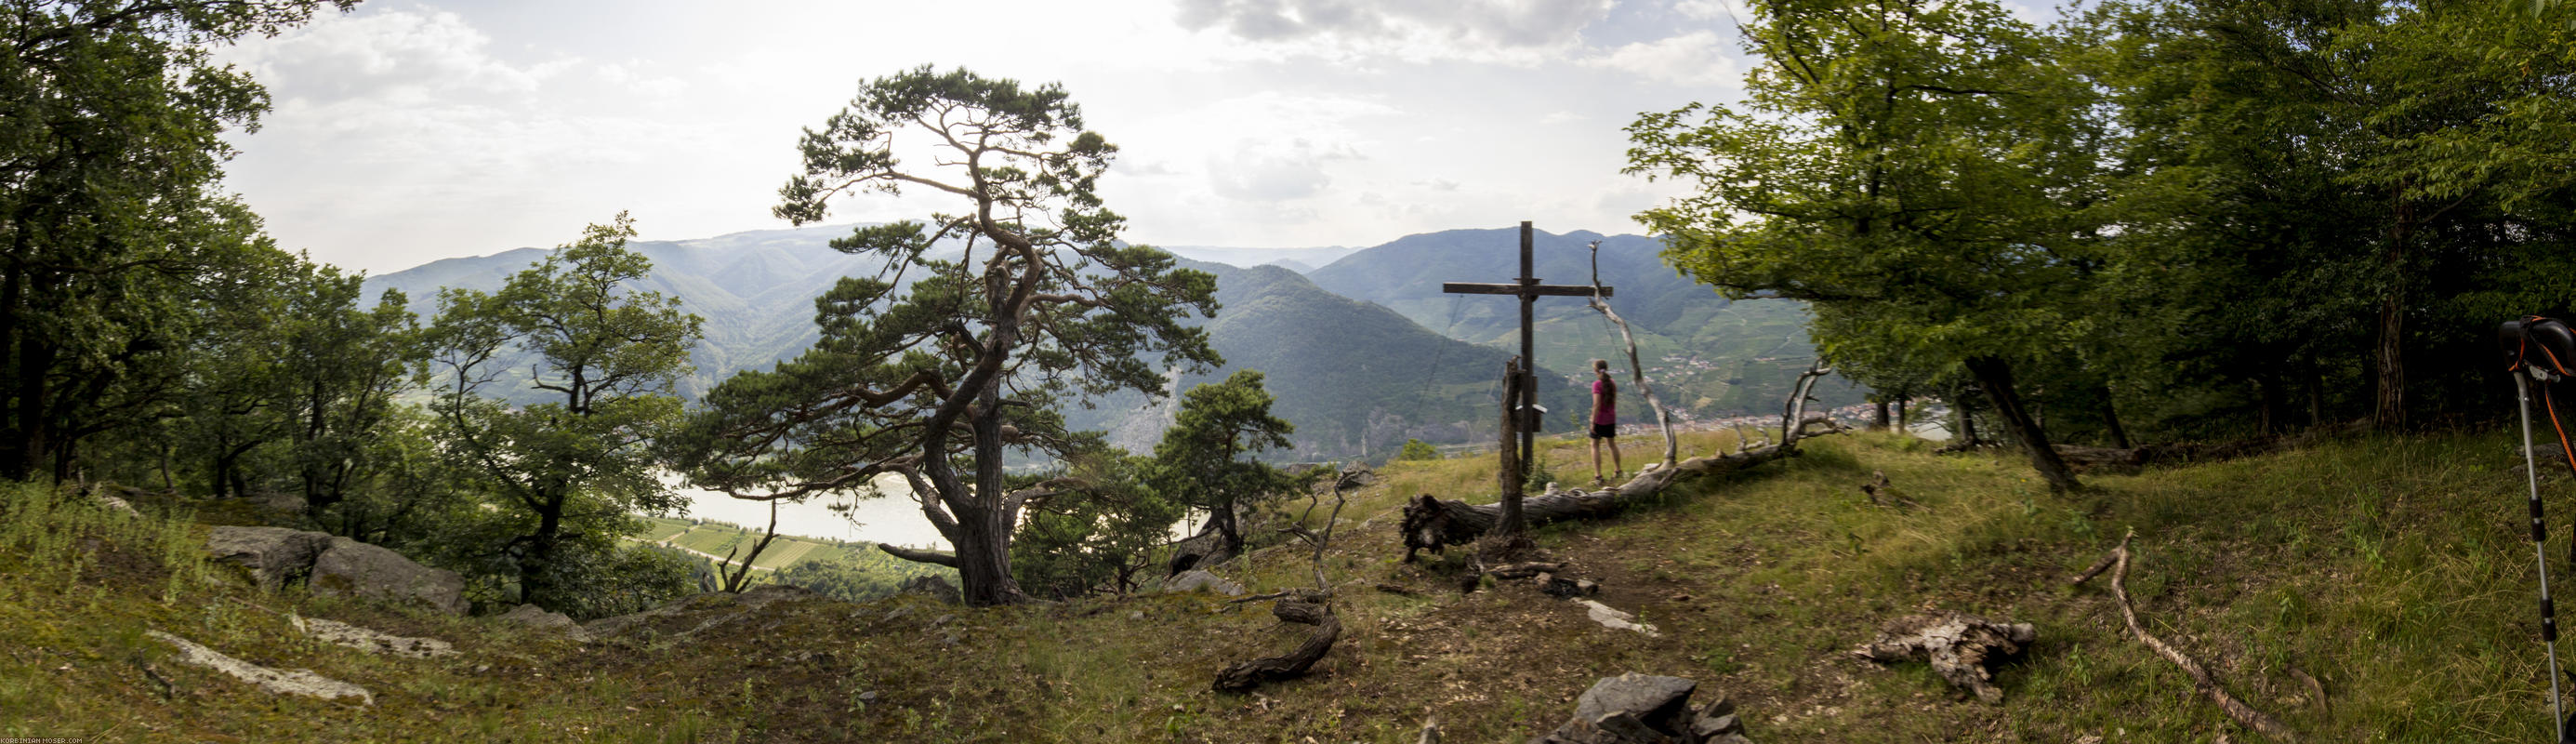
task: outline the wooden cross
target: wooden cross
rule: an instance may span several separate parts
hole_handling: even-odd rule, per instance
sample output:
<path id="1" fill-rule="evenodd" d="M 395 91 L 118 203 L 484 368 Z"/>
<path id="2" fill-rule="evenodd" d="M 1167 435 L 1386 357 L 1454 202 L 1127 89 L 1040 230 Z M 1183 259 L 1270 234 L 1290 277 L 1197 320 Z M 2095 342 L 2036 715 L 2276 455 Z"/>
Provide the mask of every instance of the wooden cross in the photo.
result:
<path id="1" fill-rule="evenodd" d="M 1519 260 L 1519 280 L 1511 284 L 1449 282 L 1442 285 L 1443 293 L 1459 294 L 1513 295 L 1520 299 L 1520 357 L 1524 378 L 1519 387 L 1521 409 L 1526 416 L 1519 427 L 1519 468 L 1526 475 L 1534 452 L 1536 397 L 1533 319 L 1534 301 L 1541 296 L 1592 296 L 1597 288 L 1591 285 L 1544 285 L 1533 274 L 1533 254 L 1534 234 L 1531 221 L 1522 221 L 1520 225 Z M 1600 296 L 1612 296 L 1611 287 L 1598 287 Z"/>

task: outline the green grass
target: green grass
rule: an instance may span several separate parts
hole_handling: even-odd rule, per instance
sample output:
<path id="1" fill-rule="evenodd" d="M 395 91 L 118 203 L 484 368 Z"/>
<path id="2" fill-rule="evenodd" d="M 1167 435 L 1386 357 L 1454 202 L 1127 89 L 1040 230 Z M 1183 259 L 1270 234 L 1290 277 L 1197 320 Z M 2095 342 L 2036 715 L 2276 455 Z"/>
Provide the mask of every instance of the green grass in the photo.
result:
<path id="1" fill-rule="evenodd" d="M 1660 639 L 1598 628 L 1577 607 L 1508 581 L 1469 595 L 1456 590 L 1465 550 L 1402 564 L 1393 510 L 1417 492 L 1482 501 L 1494 482 L 1489 456 L 1394 464 L 1345 508 L 1327 564 L 1346 635 L 1310 676 L 1235 697 L 1206 689 L 1215 668 L 1294 646 L 1306 629 L 1273 621 L 1264 605 L 1198 595 L 1087 599 L 1055 605 L 963 610 L 905 595 L 869 604 L 793 601 L 724 633 L 646 633 L 590 646 L 535 640 L 492 624 L 257 589 L 194 552 L 203 535 L 184 509 L 139 520 L 22 487 L 0 508 L 0 736 L 89 736 L 99 740 L 522 741 L 1396 741 L 1436 715 L 1452 741 L 1520 741 L 1561 721 L 1593 680 L 1627 671 L 1688 676 L 1734 699 L 1755 741 L 2155 741 L 2263 740 L 2231 722 L 2178 670 L 2128 636 L 2102 579 L 2070 590 L 2065 580 L 2136 530 L 2128 589 L 2149 629 L 2204 662 L 2233 694 L 2282 719 L 2309 741 L 2534 741 L 2546 739 L 2546 686 L 2533 609 L 2536 585 L 2511 439 L 2498 433 L 2352 439 L 2276 455 L 2126 475 L 2088 474 L 2091 492 L 2053 495 L 2007 454 L 1931 455 L 1928 444 L 1875 433 L 1812 440 L 1805 456 L 1683 486 L 1619 517 L 1540 528 L 1540 547 L 1606 587 L 1600 599 L 1663 629 Z M 1955 692 L 1917 663 L 1880 667 L 1849 656 L 1885 620 L 1930 608 L 2035 623 L 2040 639 L 2025 658 L 1998 671 L 2006 702 L 1989 706 Z M 279 700 L 172 662 L 144 628 L 175 632 L 250 660 L 347 679 L 377 692 L 375 708 Z M 285 610 L 458 642 L 463 656 L 429 661 L 376 658 L 299 639 L 284 626 Z M 1309 551 L 1270 543 L 1216 570 L 1259 592 L 1313 584 Z M 1575 440 L 1550 440 L 1542 450 L 1560 481 L 1588 480 L 1588 455 Z M 1872 505 L 1856 487 L 1883 471 L 1907 505 Z M 180 683 L 165 699 L 139 670 L 138 658 Z M 2564 479 L 2546 483 L 2559 524 L 2571 513 Z M 1725 449 L 1724 435 L 1694 435 L 1684 455 Z M 2326 700 L 2316 701 L 2293 668 L 2323 680 Z M 1657 443 L 1632 440 L 1631 468 Z M 806 561 L 841 547 L 806 542 Z M 1376 591 L 1379 582 L 1411 588 L 1419 597 Z"/>

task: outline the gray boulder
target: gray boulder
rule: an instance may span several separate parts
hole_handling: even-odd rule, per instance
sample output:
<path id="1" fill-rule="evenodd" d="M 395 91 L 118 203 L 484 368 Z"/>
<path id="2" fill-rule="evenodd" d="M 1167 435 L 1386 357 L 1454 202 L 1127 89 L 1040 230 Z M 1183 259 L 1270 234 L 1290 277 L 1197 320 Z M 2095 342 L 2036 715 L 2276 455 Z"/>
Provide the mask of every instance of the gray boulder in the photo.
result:
<path id="1" fill-rule="evenodd" d="M 541 632 L 561 635 L 579 640 L 588 639 L 588 634 L 580 625 L 565 614 L 550 611 L 532 604 L 522 604 L 496 618 L 500 621 L 519 624 Z"/>
<path id="2" fill-rule="evenodd" d="M 1735 744 L 1747 742 L 1731 701 L 1721 695 L 1695 710 L 1688 702 L 1697 685 L 1693 680 L 1677 677 L 1642 675 L 1633 672 L 1600 680 L 1579 698 L 1575 715 L 1554 731 L 1532 740 L 1532 744 Z"/>
<path id="3" fill-rule="evenodd" d="M 1164 592 L 1171 593 L 1198 591 L 1208 591 L 1229 596 L 1241 596 L 1245 591 L 1240 585 L 1217 576 L 1207 571 L 1194 569 L 1172 577 L 1164 583 Z"/>
<path id="4" fill-rule="evenodd" d="M 275 527 L 219 526 L 212 528 L 207 545 L 209 551 L 219 560 L 243 566 L 249 569 L 255 581 L 265 588 L 276 589 L 292 581 L 302 580 L 311 572 L 316 560 L 332 543 L 332 537 L 326 534 Z"/>
<path id="5" fill-rule="evenodd" d="M 962 604 L 962 593 L 942 578 L 935 575 L 921 575 L 904 581 L 899 587 L 898 592 L 927 595 L 945 604 Z"/>
<path id="6" fill-rule="evenodd" d="M 331 538 L 329 547 L 313 562 L 310 584 L 316 593 L 349 595 L 382 600 L 414 602 L 448 614 L 464 614 L 468 607 L 462 595 L 464 583 L 456 572 L 425 567 L 391 550 L 345 538 Z"/>

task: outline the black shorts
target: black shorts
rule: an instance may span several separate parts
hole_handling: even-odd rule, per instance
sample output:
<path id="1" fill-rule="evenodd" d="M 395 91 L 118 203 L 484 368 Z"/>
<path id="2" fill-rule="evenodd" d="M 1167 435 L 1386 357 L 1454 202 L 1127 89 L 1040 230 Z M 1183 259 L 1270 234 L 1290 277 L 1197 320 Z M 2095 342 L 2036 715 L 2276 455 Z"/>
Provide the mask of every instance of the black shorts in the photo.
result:
<path id="1" fill-rule="evenodd" d="M 1601 424 L 1597 423 L 1592 425 L 1589 436 L 1594 439 L 1609 439 L 1616 437 L 1616 424 Z"/>

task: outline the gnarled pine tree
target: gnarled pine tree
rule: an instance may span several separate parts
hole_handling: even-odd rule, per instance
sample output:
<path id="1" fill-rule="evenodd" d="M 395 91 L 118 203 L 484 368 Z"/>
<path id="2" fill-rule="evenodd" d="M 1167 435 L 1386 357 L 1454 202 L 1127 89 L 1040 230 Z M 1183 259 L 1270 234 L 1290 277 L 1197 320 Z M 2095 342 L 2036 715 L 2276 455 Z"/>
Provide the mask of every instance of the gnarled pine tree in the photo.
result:
<path id="1" fill-rule="evenodd" d="M 1145 355 L 1199 369 L 1218 361 L 1202 330 L 1180 324 L 1185 307 L 1213 317 L 1213 276 L 1176 268 L 1168 253 L 1115 241 L 1124 219 L 1105 209 L 1094 188 L 1117 149 L 1084 128 L 1078 107 L 1057 84 L 1030 88 L 960 70 L 943 73 L 924 67 L 867 82 L 849 105 L 800 142 L 805 169 L 782 188 L 777 214 L 798 224 L 822 220 L 831 200 L 855 193 L 923 190 L 953 198 L 963 212 L 861 229 L 832 243 L 838 250 L 884 258 L 883 274 L 843 280 L 817 300 L 821 339 L 809 351 L 769 372 L 742 372 L 712 391 L 672 450 L 694 483 L 743 499 L 802 499 L 821 492 L 862 490 L 877 474 L 898 473 L 955 553 L 887 549 L 893 555 L 957 568 L 965 601 L 984 606 L 1022 599 L 1009 568 L 1012 532 L 1027 500 L 1066 485 L 1060 478 L 1008 489 L 1003 472 L 1006 451 L 1053 457 L 1075 446 L 1052 409 L 1058 402 L 1123 389 L 1160 394 L 1164 377 Z M 918 151 L 930 153 L 925 164 L 904 160 Z"/>

